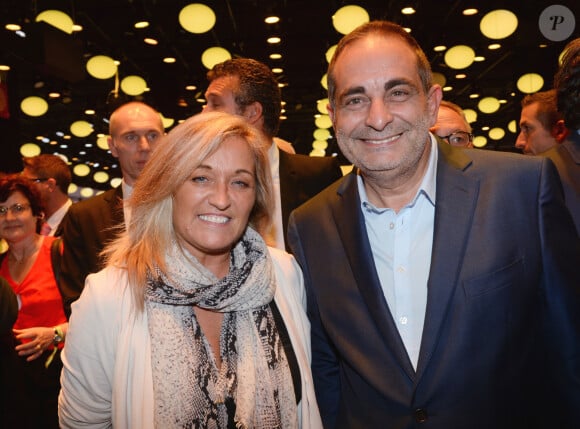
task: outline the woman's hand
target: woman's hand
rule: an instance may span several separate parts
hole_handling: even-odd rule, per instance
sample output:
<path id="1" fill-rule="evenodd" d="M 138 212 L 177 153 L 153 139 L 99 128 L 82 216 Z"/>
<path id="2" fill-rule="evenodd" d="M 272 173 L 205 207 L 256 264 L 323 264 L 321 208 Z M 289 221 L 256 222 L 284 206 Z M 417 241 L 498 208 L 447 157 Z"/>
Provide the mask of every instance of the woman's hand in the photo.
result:
<path id="1" fill-rule="evenodd" d="M 50 327 L 32 327 L 34 328 L 20 329 L 22 330 L 14 329 L 13 331 L 17 340 L 21 342 L 15 349 L 19 356 L 27 356 L 27 361 L 32 361 L 40 357 L 47 348 L 53 344 L 54 334 L 54 328 Z"/>

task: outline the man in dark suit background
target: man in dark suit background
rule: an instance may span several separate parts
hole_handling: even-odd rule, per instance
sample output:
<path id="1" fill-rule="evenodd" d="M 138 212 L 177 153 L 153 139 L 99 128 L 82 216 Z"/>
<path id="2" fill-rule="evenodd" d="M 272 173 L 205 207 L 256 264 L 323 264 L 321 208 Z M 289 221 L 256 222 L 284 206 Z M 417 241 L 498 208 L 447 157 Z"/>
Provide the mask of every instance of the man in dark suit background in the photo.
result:
<path id="1" fill-rule="evenodd" d="M 108 142 L 112 155 L 118 159 L 123 178 L 120 186 L 72 205 L 62 223 L 63 251 L 61 267 L 61 288 L 65 304 L 65 309 L 70 315 L 70 304 L 78 298 L 84 286 L 85 277 L 90 273 L 96 272 L 102 268 L 100 253 L 108 242 L 114 238 L 119 228 L 123 228 L 129 214 L 123 204 L 123 200 L 129 198 L 134 184 L 149 158 L 164 130 L 160 114 L 147 104 L 140 102 L 129 102 L 117 108 L 111 115 L 109 123 L 110 136 Z"/>
<path id="2" fill-rule="evenodd" d="M 546 158 L 451 147 L 428 132 L 435 122 L 442 94 L 440 86 L 433 84 L 429 63 L 415 40 L 399 25 L 378 21 L 359 27 L 340 41 L 328 69 L 329 111 L 342 153 L 355 165 L 354 171 L 294 211 L 290 219 L 288 233 L 289 244 L 304 273 L 312 332 L 312 370 L 321 414 L 326 428 L 412 428 L 453 429 L 572 428 L 580 421 L 580 329 L 580 244 L 564 202 L 555 166 Z"/>
<path id="3" fill-rule="evenodd" d="M 576 38 L 565 46 L 561 65 L 556 74 L 553 87 L 557 90 L 557 103 L 558 109 L 563 115 L 566 126 L 570 131 L 566 140 L 561 144 L 542 154 L 554 162 L 561 178 L 563 184 L 566 204 L 571 213 L 575 223 L 578 234 L 580 234 L 580 38 Z"/>
<path id="4" fill-rule="evenodd" d="M 279 150 L 274 140 L 279 127 L 281 107 L 281 93 L 273 72 L 264 64 L 253 59 L 237 58 L 216 65 L 209 71 L 207 76 L 210 83 L 205 95 L 207 103 L 203 111 L 219 111 L 241 116 L 261 131 L 271 144 L 268 152 L 276 197 L 276 205 L 272 230 L 267 232 L 265 238 L 269 245 L 283 249 L 287 248 L 286 233 L 290 212 L 342 176 L 339 163 L 335 157 L 313 157 L 289 153 L 284 150 Z"/>

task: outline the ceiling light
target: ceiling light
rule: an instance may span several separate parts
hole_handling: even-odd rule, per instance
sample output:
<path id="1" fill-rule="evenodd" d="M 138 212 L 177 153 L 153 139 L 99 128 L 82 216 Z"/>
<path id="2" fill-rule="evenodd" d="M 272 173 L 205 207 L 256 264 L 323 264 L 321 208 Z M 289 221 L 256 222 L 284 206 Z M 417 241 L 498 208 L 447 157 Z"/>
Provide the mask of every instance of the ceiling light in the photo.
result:
<path id="1" fill-rule="evenodd" d="M 41 153 L 41 149 L 37 144 L 33 143 L 24 143 L 20 148 L 20 153 L 25 157 L 33 157 L 38 155 Z"/>
<path id="2" fill-rule="evenodd" d="M 488 49 L 491 50 L 496 50 L 501 48 L 501 44 L 497 43 L 492 44 L 488 45 Z"/>
<path id="3" fill-rule="evenodd" d="M 98 171 L 100 172 L 96 172 L 93 176 L 94 181 L 98 183 L 106 183 L 109 179 L 109 174 L 103 171 Z"/>
<path id="4" fill-rule="evenodd" d="M 271 59 L 278 60 L 276 59 L 281 59 L 282 57 L 283 56 L 279 53 L 273 53 L 269 55 L 269 58 Z"/>
<path id="5" fill-rule="evenodd" d="M 73 31 L 73 22 L 71 18 L 65 13 L 61 11 L 57 10 L 46 10 L 37 15 L 35 22 L 44 22 L 70 35 Z"/>
<path id="6" fill-rule="evenodd" d="M 401 13 L 405 15 L 411 15 L 417 12 L 416 11 L 413 7 L 403 7 L 405 8 L 401 9 Z"/>
<path id="7" fill-rule="evenodd" d="M 434 51 L 439 52 L 445 51 L 448 48 L 444 45 L 438 45 L 433 48 Z"/>
<path id="8" fill-rule="evenodd" d="M 94 77 L 98 79 L 108 79 L 112 77 L 116 74 L 117 70 L 117 66 L 112 58 L 102 55 L 94 56 L 87 61 L 86 68 L 89 74 Z"/>
<path id="9" fill-rule="evenodd" d="M 331 136 L 329 129 L 317 128 L 313 133 L 314 138 L 317 140 L 326 140 L 330 138 Z"/>
<path id="10" fill-rule="evenodd" d="M 473 93 L 469 95 L 469 98 L 472 99 L 479 98 L 480 96 L 480 94 L 478 93 Z"/>
<path id="11" fill-rule="evenodd" d="M 221 63 L 227 60 L 231 59 L 231 54 L 225 49 L 221 47 L 211 47 L 207 49 L 202 53 L 201 61 L 203 65 L 208 69 L 212 69 L 216 64 Z"/>
<path id="12" fill-rule="evenodd" d="M 277 68 L 272 68 L 272 72 L 278 74 L 283 73 L 284 70 L 282 68 L 276 67 Z"/>
<path id="13" fill-rule="evenodd" d="M 71 124 L 70 129 L 71 132 L 74 136 L 84 138 L 82 137 L 87 137 L 89 135 L 93 132 L 93 125 L 88 122 L 83 120 L 79 120 Z"/>
<path id="14" fill-rule="evenodd" d="M 82 177 L 86 176 L 91 173 L 90 172 L 90 167 L 85 164 L 78 164 L 73 167 L 73 173 L 78 176 Z"/>
<path id="15" fill-rule="evenodd" d="M 489 137 L 493 140 L 502 140 L 506 133 L 505 132 L 502 128 L 496 127 L 497 128 L 492 128 L 488 133 Z"/>
<path id="16" fill-rule="evenodd" d="M 149 25 L 150 25 L 148 21 L 139 21 L 134 24 L 134 27 L 138 29 L 141 29 L 149 27 Z"/>
<path id="17" fill-rule="evenodd" d="M 470 47 L 465 45 L 458 45 L 449 49 L 445 54 L 444 58 L 445 62 L 450 68 L 457 69 L 463 69 L 468 67 L 472 64 L 474 60 L 475 54 L 474 50 Z"/>
<path id="18" fill-rule="evenodd" d="M 481 99 L 478 104 L 478 108 L 481 112 L 491 114 L 489 113 L 494 113 L 499 109 L 500 105 L 499 101 L 494 97 L 486 97 L 482 99 Z"/>
<path id="19" fill-rule="evenodd" d="M 165 117 L 161 114 L 162 121 L 164 129 L 170 128 L 175 122 L 175 119 L 171 118 L 167 118 Z"/>
<path id="20" fill-rule="evenodd" d="M 199 34 L 208 32 L 214 27 L 216 20 L 216 16 L 213 10 L 209 7 L 203 4 L 196 3 L 185 6 L 179 13 L 179 23 L 185 30 L 195 34 Z"/>
<path id="21" fill-rule="evenodd" d="M 409 27 L 403 27 L 403 28 L 407 33 L 411 33 L 412 31 L 413 30 Z"/>
<path id="22" fill-rule="evenodd" d="M 267 43 L 272 44 L 277 44 L 281 42 L 281 38 L 277 36 L 272 36 L 267 39 Z"/>
<path id="23" fill-rule="evenodd" d="M 18 30 L 14 33 L 17 35 L 22 38 L 25 38 L 26 37 L 26 33 L 22 32 L 24 31 Z"/>
<path id="24" fill-rule="evenodd" d="M 103 150 L 109 150 L 108 140 L 108 136 L 99 136 L 96 141 L 98 147 Z"/>
<path id="25" fill-rule="evenodd" d="M 265 23 L 270 24 L 274 24 L 279 22 L 280 20 L 281 19 L 277 16 L 269 16 L 264 19 Z"/>
<path id="26" fill-rule="evenodd" d="M 111 179 L 110 183 L 111 187 L 115 188 L 122 184 L 122 178 L 118 177 L 115 178 Z"/>
<path id="27" fill-rule="evenodd" d="M 445 92 L 448 92 L 453 90 L 453 87 L 451 86 L 446 86 L 441 89 Z"/>
<path id="28" fill-rule="evenodd" d="M 155 39 L 153 38 L 144 38 L 144 42 L 147 44 L 152 45 L 157 45 L 158 43 L 159 42 Z"/>
<path id="29" fill-rule="evenodd" d="M 43 98 L 35 96 L 31 96 L 22 100 L 20 106 L 22 111 L 29 116 L 38 117 L 44 115 L 48 110 L 48 104 Z"/>
<path id="30" fill-rule="evenodd" d="M 81 189 L 80 194 L 84 199 L 89 198 L 95 194 L 95 192 L 92 188 L 86 187 L 85 187 Z"/>
<path id="31" fill-rule="evenodd" d="M 478 115 L 476 111 L 472 109 L 464 109 L 463 112 L 466 118 L 466 119 L 469 123 L 473 123 L 477 121 L 477 117 Z"/>
<path id="32" fill-rule="evenodd" d="M 508 124 L 508 126 L 507 127 L 510 132 L 515 134 L 517 131 L 517 124 L 516 120 L 511 120 Z"/>
<path id="33" fill-rule="evenodd" d="M 49 98 L 56 98 L 60 97 L 61 94 L 57 92 L 50 92 L 48 95 Z"/>
<path id="34" fill-rule="evenodd" d="M 329 63 L 330 63 L 335 51 L 337 47 L 337 45 L 334 45 L 327 49 L 327 50 L 325 54 L 326 61 Z"/>
<path id="35" fill-rule="evenodd" d="M 542 88 L 544 84 L 544 80 L 540 74 L 534 73 L 529 73 L 521 76 L 517 81 L 516 85 L 519 90 L 523 93 L 529 94 L 534 93 L 538 91 Z"/>
<path id="36" fill-rule="evenodd" d="M 132 96 L 136 96 L 141 94 L 146 91 L 147 87 L 147 83 L 142 77 L 134 75 L 126 77 L 122 80 L 120 85 L 122 90 L 127 94 Z"/>
<path id="37" fill-rule="evenodd" d="M 4 28 L 10 31 L 16 31 L 21 30 L 21 26 L 17 24 L 6 24 Z"/>
<path id="38" fill-rule="evenodd" d="M 466 16 L 469 16 L 474 15 L 478 13 L 478 9 L 474 8 L 468 8 L 464 10 L 463 10 L 462 14 Z"/>
<path id="39" fill-rule="evenodd" d="M 318 100 L 317 103 L 317 109 L 320 113 L 327 114 L 328 114 L 327 105 L 328 107 L 329 102 L 328 98 L 323 98 L 325 99 Z"/>
<path id="40" fill-rule="evenodd" d="M 8 71 L 10 70 L 10 66 L 8 65 L 2 64 L 4 65 L 0 65 L 0 71 Z"/>
<path id="41" fill-rule="evenodd" d="M 77 24 L 73 24 L 72 28 L 73 32 L 79 32 L 83 30 L 83 27 L 82 26 Z"/>
<path id="42" fill-rule="evenodd" d="M 348 34 L 357 27 L 362 24 L 369 22 L 369 14 L 364 8 L 354 5 L 348 5 L 338 9 L 332 17 L 333 26 L 340 34 Z"/>
<path id="43" fill-rule="evenodd" d="M 314 140 L 312 144 L 313 149 L 325 151 L 323 150 L 326 150 L 328 146 L 328 142 L 325 140 Z"/>
<path id="44" fill-rule="evenodd" d="M 485 57 L 481 56 L 475 56 L 474 58 L 474 62 L 480 62 L 485 61 Z"/>
<path id="45" fill-rule="evenodd" d="M 487 144 L 487 139 L 483 136 L 475 136 L 473 140 L 473 144 L 475 147 L 480 148 L 485 147 Z"/>
<path id="46" fill-rule="evenodd" d="M 169 64 L 175 63 L 176 61 L 177 60 L 173 57 L 167 57 L 163 59 L 163 62 Z"/>
<path id="47" fill-rule="evenodd" d="M 508 37 L 516 31 L 518 24 L 518 20 L 516 15 L 508 10 L 500 9 L 489 12 L 485 15 L 480 22 L 480 31 L 487 37 L 491 39 L 503 39 Z"/>
<path id="48" fill-rule="evenodd" d="M 328 83 L 327 74 L 325 73 L 322 77 L 320 81 L 322 87 L 326 90 L 328 90 Z"/>
<path id="49" fill-rule="evenodd" d="M 456 74 L 455 77 L 457 79 L 464 79 L 468 76 L 466 74 L 462 73 L 458 74 Z"/>
<path id="50" fill-rule="evenodd" d="M 329 116 L 324 114 L 323 115 L 319 115 L 315 120 L 315 125 L 319 128 L 323 129 L 327 129 L 332 127 L 332 122 Z"/>
<path id="51" fill-rule="evenodd" d="M 91 109 L 86 109 L 84 113 L 88 115 L 93 115 L 95 114 L 95 110 Z"/>
<path id="52" fill-rule="evenodd" d="M 186 90 L 191 91 L 195 90 L 198 88 L 194 85 L 187 85 L 185 88 Z"/>

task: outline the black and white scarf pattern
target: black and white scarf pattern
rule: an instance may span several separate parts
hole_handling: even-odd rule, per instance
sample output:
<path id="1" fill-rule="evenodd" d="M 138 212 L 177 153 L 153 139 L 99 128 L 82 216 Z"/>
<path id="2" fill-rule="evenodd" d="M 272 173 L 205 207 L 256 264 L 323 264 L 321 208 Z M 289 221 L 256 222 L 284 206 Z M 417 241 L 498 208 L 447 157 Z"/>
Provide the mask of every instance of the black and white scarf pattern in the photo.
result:
<path id="1" fill-rule="evenodd" d="M 227 428 L 228 415 L 225 403 L 227 398 L 233 399 L 236 407 L 234 420 L 237 428 L 298 428 L 297 411 L 291 374 L 269 304 L 273 298 L 276 285 L 274 270 L 266 245 L 257 232 L 248 227 L 244 236 L 231 252 L 230 270 L 226 277 L 218 279 L 192 256 L 175 243 L 166 256 L 167 272 L 150 274 L 146 292 L 146 307 L 151 344 L 155 407 L 155 427 L 162 429 L 179 428 Z M 197 322 L 193 309 L 194 305 L 207 309 L 224 313 L 220 342 L 222 364 L 218 371 L 210 347 Z"/>

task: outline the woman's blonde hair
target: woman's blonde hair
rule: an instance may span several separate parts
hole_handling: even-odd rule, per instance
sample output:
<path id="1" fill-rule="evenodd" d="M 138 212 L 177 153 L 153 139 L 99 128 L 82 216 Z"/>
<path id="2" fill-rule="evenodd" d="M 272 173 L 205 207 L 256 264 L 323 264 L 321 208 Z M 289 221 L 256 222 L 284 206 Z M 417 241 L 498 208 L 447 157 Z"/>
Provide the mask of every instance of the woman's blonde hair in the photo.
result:
<path id="1" fill-rule="evenodd" d="M 162 273 L 166 270 L 165 256 L 167 249 L 176 239 L 173 223 L 173 196 L 181 185 L 191 177 L 192 172 L 217 150 L 224 141 L 233 137 L 241 138 L 247 142 L 255 160 L 256 200 L 249 219 L 250 225 L 260 232 L 270 224 L 273 205 L 272 181 L 267 153 L 271 142 L 266 142 L 256 129 L 239 117 L 223 113 L 214 112 L 195 115 L 179 125 L 162 138 L 136 183 L 131 198 L 127 201 L 131 212 L 130 221 L 125 231 L 102 252 L 108 264 L 126 269 L 138 310 L 143 310 L 147 273 L 154 273 L 157 267 Z"/>

